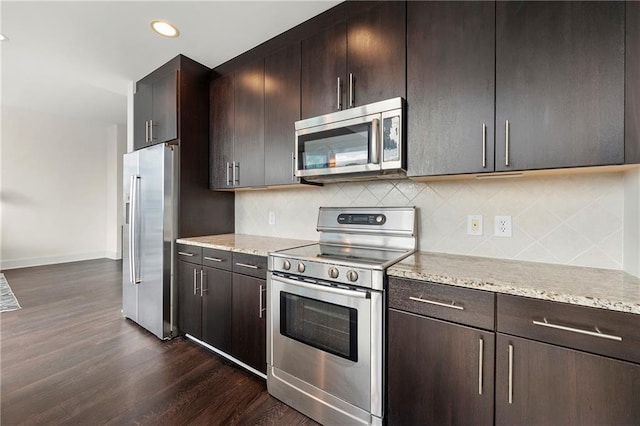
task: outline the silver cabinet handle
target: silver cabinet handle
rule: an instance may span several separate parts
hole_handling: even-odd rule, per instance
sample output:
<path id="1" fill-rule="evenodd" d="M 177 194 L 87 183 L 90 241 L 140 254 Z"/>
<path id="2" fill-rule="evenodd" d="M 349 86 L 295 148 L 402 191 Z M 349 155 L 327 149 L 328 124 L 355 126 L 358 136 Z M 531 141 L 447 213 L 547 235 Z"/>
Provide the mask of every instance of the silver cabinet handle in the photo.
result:
<path id="1" fill-rule="evenodd" d="M 370 159 L 371 163 L 375 164 L 379 164 L 380 140 L 381 140 L 380 135 L 380 119 L 373 119 L 371 122 L 371 127 L 370 150 Z"/>
<path id="2" fill-rule="evenodd" d="M 207 260 L 217 262 L 222 262 L 223 260 L 224 259 L 209 257 L 205 256 L 204 259 Z"/>
<path id="3" fill-rule="evenodd" d="M 130 179 L 130 185 L 129 224 L 129 267 L 130 282 L 134 284 L 140 283 L 140 280 L 137 275 L 137 256 L 138 258 L 137 249 L 137 226 L 138 204 L 138 183 L 139 177 L 136 175 L 132 175 Z"/>
<path id="4" fill-rule="evenodd" d="M 158 125 L 153 123 L 153 120 L 149 120 L 149 142 L 153 142 L 154 137 L 153 134 L 153 127 Z"/>
<path id="5" fill-rule="evenodd" d="M 337 109 L 338 111 L 342 109 L 341 94 L 341 81 L 340 77 L 337 77 Z"/>
<path id="6" fill-rule="evenodd" d="M 479 366 L 478 387 L 478 394 L 482 396 L 483 386 L 483 351 L 484 343 L 482 338 L 480 338 L 479 341 Z"/>
<path id="7" fill-rule="evenodd" d="M 230 162 L 226 162 L 225 167 L 226 171 L 225 172 L 226 179 L 225 180 L 227 186 L 231 186 L 230 175 L 229 171 L 230 167 Z"/>
<path id="8" fill-rule="evenodd" d="M 200 272 L 200 296 L 203 297 L 204 293 L 208 291 L 208 288 L 206 291 L 204 288 L 204 279 L 205 273 L 203 269 L 201 269 Z"/>
<path id="9" fill-rule="evenodd" d="M 513 345 L 509 343 L 508 348 L 508 403 L 511 404 L 513 403 Z"/>
<path id="10" fill-rule="evenodd" d="M 505 166 L 509 166 L 509 147 L 510 143 L 509 142 L 509 120 L 506 120 L 505 123 Z"/>
<path id="11" fill-rule="evenodd" d="M 197 286 L 197 270 L 195 267 L 193 270 L 193 292 L 194 296 L 197 296 L 198 289 Z"/>
<path id="12" fill-rule="evenodd" d="M 291 155 L 291 163 L 292 177 L 292 181 L 294 181 L 296 180 L 295 169 L 295 152 L 292 152 Z"/>
<path id="13" fill-rule="evenodd" d="M 259 318 L 263 318 L 263 312 L 266 311 L 266 307 L 264 307 L 263 298 L 263 293 L 267 291 L 266 290 L 265 286 L 261 285 L 259 287 Z"/>
<path id="14" fill-rule="evenodd" d="M 234 161 L 232 164 L 233 164 L 233 185 L 239 184 L 239 166 L 240 168 L 239 162 Z"/>
<path id="15" fill-rule="evenodd" d="M 486 131 L 487 127 L 485 123 L 482 123 L 482 167 L 486 169 Z"/>
<path id="16" fill-rule="evenodd" d="M 194 255 L 194 254 L 186 252 L 183 252 L 179 251 L 178 254 L 179 255 L 191 257 L 195 256 Z"/>
<path id="17" fill-rule="evenodd" d="M 423 299 L 410 296 L 409 299 L 415 301 L 439 306 L 444 307 L 460 310 L 464 310 L 464 306 L 455 305 L 455 302 L 453 301 L 450 303 L 446 303 L 430 300 Z"/>
<path id="18" fill-rule="evenodd" d="M 599 327 L 594 327 L 595 331 L 586 330 L 549 323 L 546 318 L 543 318 L 543 321 L 538 321 L 534 320 L 532 321 L 534 325 L 557 329 L 572 332 L 606 339 L 618 341 L 623 341 L 622 337 L 617 336 L 603 333 L 597 328 Z"/>
<path id="19" fill-rule="evenodd" d="M 259 269 L 259 267 L 254 265 L 247 264 L 241 263 L 235 263 L 235 265 L 247 268 L 254 269 Z"/>
<path id="20" fill-rule="evenodd" d="M 349 73 L 349 107 L 353 107 L 355 105 L 354 92 L 354 82 L 353 73 Z"/>
<path id="21" fill-rule="evenodd" d="M 148 120 L 146 121 L 145 122 L 145 142 L 149 142 L 149 128 L 148 124 L 149 124 Z"/>

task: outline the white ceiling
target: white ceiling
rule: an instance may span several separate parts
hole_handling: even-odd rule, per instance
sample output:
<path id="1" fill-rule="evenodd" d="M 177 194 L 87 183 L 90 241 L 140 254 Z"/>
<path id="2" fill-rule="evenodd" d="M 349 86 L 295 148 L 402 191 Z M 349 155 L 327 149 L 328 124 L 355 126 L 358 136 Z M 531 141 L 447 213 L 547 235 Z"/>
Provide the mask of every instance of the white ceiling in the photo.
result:
<path id="1" fill-rule="evenodd" d="M 2 82 L 1 91 L 1 105 L 7 107 L 14 107 L 69 117 L 111 123 L 126 123 L 126 95 L 130 82 L 138 80 L 180 53 L 210 67 L 214 67 L 232 58 L 339 3 L 339 1 L 208 1 L 197 2 L 177 1 L 112 1 L 108 2 L 88 1 L 61 2 L 55 1 L 4 1 L 0 2 L 0 31 L 10 39 L 0 44 Z M 174 39 L 162 38 L 149 28 L 152 19 L 168 20 L 179 28 L 181 37 Z"/>

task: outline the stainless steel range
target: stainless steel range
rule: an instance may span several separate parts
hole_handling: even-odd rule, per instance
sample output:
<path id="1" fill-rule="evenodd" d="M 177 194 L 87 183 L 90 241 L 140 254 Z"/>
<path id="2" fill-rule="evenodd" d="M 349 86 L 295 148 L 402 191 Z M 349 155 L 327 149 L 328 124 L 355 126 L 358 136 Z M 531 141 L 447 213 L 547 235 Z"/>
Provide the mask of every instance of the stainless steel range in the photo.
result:
<path id="1" fill-rule="evenodd" d="M 384 401 L 384 357 L 386 268 L 416 251 L 415 207 L 380 207 L 375 208 L 320 208 L 317 229 L 320 233 L 319 243 L 271 253 L 269 257 L 267 328 L 267 382 L 269 393 L 322 424 L 382 424 Z"/>

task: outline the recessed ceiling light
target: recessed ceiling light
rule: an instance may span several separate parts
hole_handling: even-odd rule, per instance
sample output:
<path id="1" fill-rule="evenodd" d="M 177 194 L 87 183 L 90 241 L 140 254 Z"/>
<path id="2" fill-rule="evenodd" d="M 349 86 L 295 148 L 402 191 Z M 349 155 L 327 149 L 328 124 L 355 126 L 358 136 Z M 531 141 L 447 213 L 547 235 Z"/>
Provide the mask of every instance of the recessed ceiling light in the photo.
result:
<path id="1" fill-rule="evenodd" d="M 4 34 L 0 33 L 0 41 L 7 41 L 9 40 L 8 37 L 7 38 Z"/>
<path id="2" fill-rule="evenodd" d="M 152 29 L 159 34 L 166 37 L 174 38 L 179 36 L 179 32 L 177 28 L 171 24 L 165 21 L 157 20 L 153 20 L 151 24 Z"/>

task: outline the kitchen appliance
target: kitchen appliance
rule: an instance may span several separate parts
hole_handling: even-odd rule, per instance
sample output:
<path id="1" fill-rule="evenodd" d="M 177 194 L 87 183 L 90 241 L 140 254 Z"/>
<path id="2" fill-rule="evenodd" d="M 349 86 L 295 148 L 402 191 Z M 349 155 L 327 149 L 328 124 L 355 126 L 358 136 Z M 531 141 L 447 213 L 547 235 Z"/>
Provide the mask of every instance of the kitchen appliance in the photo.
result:
<path id="1" fill-rule="evenodd" d="M 384 413 L 384 364 L 386 268 L 416 251 L 415 207 L 377 207 L 373 208 L 320 208 L 317 229 L 320 233 L 319 243 L 270 253 L 268 261 L 269 270 L 267 286 L 267 384 L 269 393 L 322 424 L 382 424 Z"/>
<path id="2" fill-rule="evenodd" d="M 404 143 L 404 117 L 405 101 L 401 97 L 382 101 L 295 122 L 295 155 L 296 168 L 295 175 L 311 182 L 320 182 L 343 181 L 377 178 L 406 178 L 406 165 Z"/>
<path id="3" fill-rule="evenodd" d="M 123 161 L 125 216 L 123 237 L 123 314 L 160 338 L 167 339 L 177 334 L 176 313 L 176 291 L 173 283 L 174 243 L 177 236 L 178 214 L 178 165 L 179 149 L 178 145 L 169 143 L 155 145 L 126 154 Z"/>

